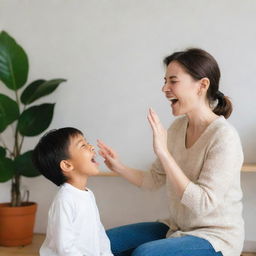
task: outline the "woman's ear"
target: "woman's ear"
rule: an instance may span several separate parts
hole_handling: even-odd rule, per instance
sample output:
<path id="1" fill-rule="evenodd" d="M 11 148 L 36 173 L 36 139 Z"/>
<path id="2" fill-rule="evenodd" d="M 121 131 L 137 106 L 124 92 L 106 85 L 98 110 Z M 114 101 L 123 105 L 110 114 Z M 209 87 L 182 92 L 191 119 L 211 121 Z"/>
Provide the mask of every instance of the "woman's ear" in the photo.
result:
<path id="1" fill-rule="evenodd" d="M 67 160 L 62 160 L 60 163 L 60 167 L 64 173 L 68 173 L 73 170 L 73 166 L 71 162 Z"/>
<path id="2" fill-rule="evenodd" d="M 207 91 L 210 85 L 210 80 L 209 79 L 205 77 L 206 78 L 202 78 L 201 81 L 201 88 L 206 91 Z"/>
<path id="3" fill-rule="evenodd" d="M 209 79 L 205 77 L 206 78 L 202 78 L 200 81 L 199 89 L 198 94 L 198 95 L 202 95 L 204 93 L 205 95 L 210 85 L 210 81 Z"/>

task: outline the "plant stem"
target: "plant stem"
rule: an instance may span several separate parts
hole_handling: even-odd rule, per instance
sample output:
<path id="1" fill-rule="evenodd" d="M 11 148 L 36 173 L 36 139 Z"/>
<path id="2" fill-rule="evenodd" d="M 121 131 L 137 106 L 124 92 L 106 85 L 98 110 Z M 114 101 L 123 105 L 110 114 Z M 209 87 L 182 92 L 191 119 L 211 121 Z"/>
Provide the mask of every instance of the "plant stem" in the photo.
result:
<path id="1" fill-rule="evenodd" d="M 16 101 L 20 109 L 20 104 L 19 99 L 18 92 L 19 91 L 15 90 Z"/>
<path id="2" fill-rule="evenodd" d="M 16 174 L 12 180 L 11 197 L 12 197 L 11 200 L 11 206 L 16 207 L 14 206 L 19 206 L 21 205 L 21 201 L 20 184 L 20 180 L 21 178 L 19 174 Z"/>
<path id="3" fill-rule="evenodd" d="M 21 204 L 21 198 L 20 187 L 21 177 L 19 173 L 16 173 L 12 180 L 11 196 L 12 198 L 11 202 L 11 206 L 15 207 L 16 206 L 20 206 Z M 14 144 L 13 155 L 14 159 L 18 156 L 20 155 L 20 151 L 19 142 L 18 123 L 16 123 L 14 138 L 15 139 Z M 15 92 L 16 100 L 20 112 L 20 104 L 17 89 Z"/>
<path id="4" fill-rule="evenodd" d="M 21 151 L 24 139 L 24 136 L 22 136 L 21 141 L 19 147 L 19 154 Z M 23 112 L 25 111 L 26 107 L 26 105 L 24 105 Z"/>
<path id="5" fill-rule="evenodd" d="M 20 174 L 16 174 L 13 179 L 12 182 L 12 190 L 11 188 L 12 199 L 11 206 L 19 206 L 21 205 L 21 201 L 20 184 L 21 178 Z M 18 156 L 20 155 L 19 139 L 19 135 L 17 126 L 16 125 L 15 134 L 14 152 L 14 159 Z"/>
<path id="6" fill-rule="evenodd" d="M 16 124 L 15 132 L 15 136 L 13 137 L 15 137 L 14 148 L 14 155 L 16 158 L 19 154 L 19 143 L 18 128 L 18 124 Z M 15 90 L 15 94 L 17 105 L 18 103 L 19 113 L 20 111 L 20 103 L 19 99 L 18 92 L 19 91 Z"/>
<path id="7" fill-rule="evenodd" d="M 23 146 L 24 136 L 22 136 L 21 141 L 19 148 L 19 154 L 21 152 L 22 144 Z"/>
<path id="8" fill-rule="evenodd" d="M 14 151 L 14 156 L 17 157 L 18 156 L 20 152 L 19 151 L 19 136 L 17 126 L 15 132 L 15 136 Z"/>

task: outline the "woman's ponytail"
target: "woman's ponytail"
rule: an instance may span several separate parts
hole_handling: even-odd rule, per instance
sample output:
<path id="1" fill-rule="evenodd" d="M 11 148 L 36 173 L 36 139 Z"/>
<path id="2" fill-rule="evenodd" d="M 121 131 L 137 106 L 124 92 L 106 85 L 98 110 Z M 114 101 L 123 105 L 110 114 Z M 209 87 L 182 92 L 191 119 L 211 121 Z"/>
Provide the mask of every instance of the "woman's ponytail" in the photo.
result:
<path id="1" fill-rule="evenodd" d="M 214 109 L 213 110 L 214 113 L 218 115 L 222 115 L 227 119 L 231 114 L 233 109 L 232 104 L 229 98 L 222 93 L 223 92 L 217 91 L 215 95 L 216 95 L 216 98 L 215 98 L 218 102 Z"/>

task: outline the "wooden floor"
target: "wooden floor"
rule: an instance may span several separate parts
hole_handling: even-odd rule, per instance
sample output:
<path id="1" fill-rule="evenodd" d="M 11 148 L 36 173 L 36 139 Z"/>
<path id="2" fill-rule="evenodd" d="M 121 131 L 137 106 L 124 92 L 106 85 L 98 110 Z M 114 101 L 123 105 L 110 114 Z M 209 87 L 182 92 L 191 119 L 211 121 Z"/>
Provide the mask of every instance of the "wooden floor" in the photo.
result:
<path id="1" fill-rule="evenodd" d="M 45 237 L 45 235 L 41 234 L 36 234 L 34 237 L 32 244 L 24 247 L 1 247 L 0 245 L 0 256 L 39 256 L 39 254 L 38 252 L 41 245 Z M 256 256 L 256 253 L 243 253 L 242 256 Z"/>
<path id="2" fill-rule="evenodd" d="M 27 246 L 21 247 L 1 247 L 0 245 L 0 256 L 39 256 L 39 249 L 45 237 L 45 235 L 41 234 L 35 234 L 33 240 L 32 244 Z"/>

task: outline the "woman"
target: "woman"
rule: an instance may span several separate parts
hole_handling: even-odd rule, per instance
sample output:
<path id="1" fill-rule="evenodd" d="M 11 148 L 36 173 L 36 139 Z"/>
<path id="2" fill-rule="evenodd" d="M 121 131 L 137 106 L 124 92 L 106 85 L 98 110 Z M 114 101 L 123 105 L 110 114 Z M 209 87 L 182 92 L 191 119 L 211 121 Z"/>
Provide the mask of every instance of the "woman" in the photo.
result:
<path id="1" fill-rule="evenodd" d="M 182 52 L 176 52 L 164 59 L 166 67 L 165 83 L 162 90 L 171 105 L 173 116 L 183 116 L 176 119 L 167 131 L 163 127 L 156 113 L 151 109 L 149 110 L 148 119 L 153 131 L 153 147 L 157 158 L 149 172 L 145 172 L 127 167 L 121 163 L 116 152 L 101 141 L 98 142 L 101 156 L 105 158 L 106 165 L 113 171 L 118 173 L 130 182 L 139 187 L 151 189 L 166 185 L 169 202 L 169 219 L 163 222 L 141 223 L 129 225 L 112 229 L 107 232 L 111 242 L 114 255 L 151 256 L 208 256 L 212 255 L 239 256 L 242 250 L 244 234 L 244 223 L 242 217 L 242 194 L 240 184 L 240 172 L 243 161 L 243 154 L 239 137 L 236 131 L 226 120 L 232 112 L 232 105 L 229 99 L 219 91 L 220 70 L 216 61 L 210 54 L 200 49 L 189 49 Z"/>

